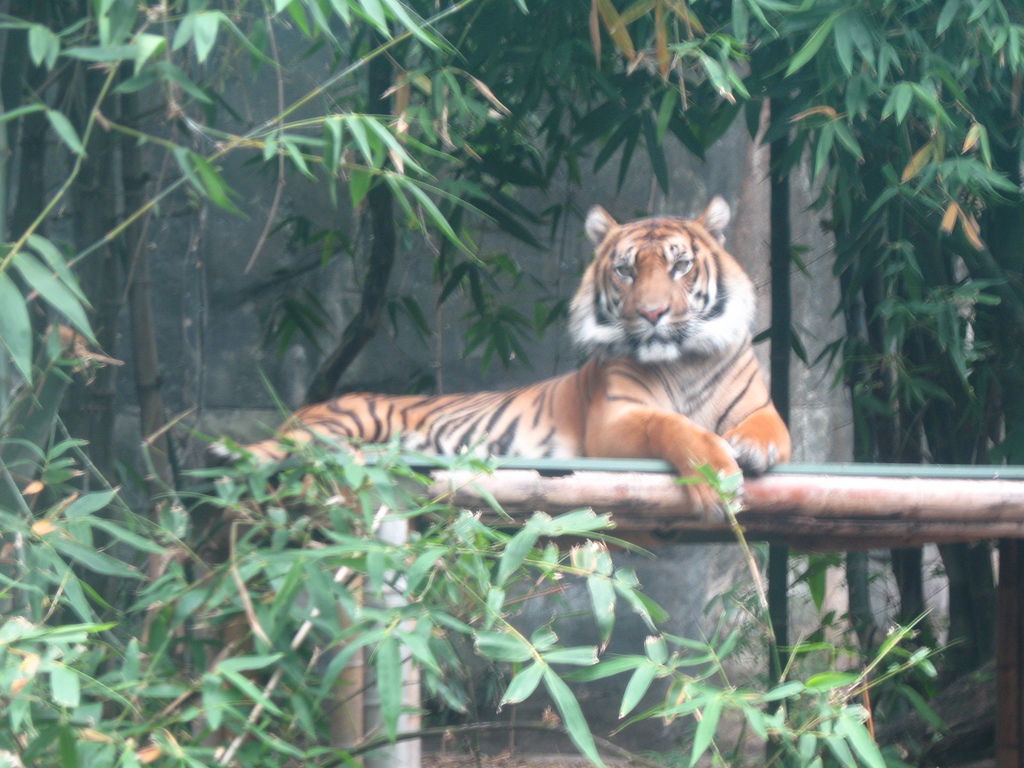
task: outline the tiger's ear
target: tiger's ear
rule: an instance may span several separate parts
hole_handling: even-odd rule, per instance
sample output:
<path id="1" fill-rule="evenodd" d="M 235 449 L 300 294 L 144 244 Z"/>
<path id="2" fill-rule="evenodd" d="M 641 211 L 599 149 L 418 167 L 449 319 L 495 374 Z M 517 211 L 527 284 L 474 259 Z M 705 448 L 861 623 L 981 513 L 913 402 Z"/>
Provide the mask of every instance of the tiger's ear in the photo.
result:
<path id="1" fill-rule="evenodd" d="M 724 232 L 731 218 L 731 212 L 728 203 L 720 196 L 716 195 L 709 203 L 707 207 L 698 220 L 705 228 L 723 244 L 725 240 Z"/>
<path id="2" fill-rule="evenodd" d="M 605 209 L 599 205 L 595 205 L 588 212 L 585 222 L 585 231 L 589 239 L 596 245 L 601 243 L 613 227 L 617 226 L 617 223 Z"/>

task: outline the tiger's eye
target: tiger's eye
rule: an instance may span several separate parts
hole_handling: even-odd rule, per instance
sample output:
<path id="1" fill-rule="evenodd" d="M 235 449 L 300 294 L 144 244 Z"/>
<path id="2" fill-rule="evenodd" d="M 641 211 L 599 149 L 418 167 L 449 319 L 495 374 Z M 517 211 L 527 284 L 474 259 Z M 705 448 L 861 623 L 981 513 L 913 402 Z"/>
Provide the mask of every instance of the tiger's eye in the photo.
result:
<path id="1" fill-rule="evenodd" d="M 682 259 L 674 263 L 670 269 L 670 274 L 673 279 L 677 279 L 685 275 L 692 269 L 693 263 L 693 259 Z"/>
<path id="2" fill-rule="evenodd" d="M 615 274 L 624 281 L 632 281 L 635 275 L 635 272 L 631 264 L 623 262 L 615 265 L 614 270 Z"/>

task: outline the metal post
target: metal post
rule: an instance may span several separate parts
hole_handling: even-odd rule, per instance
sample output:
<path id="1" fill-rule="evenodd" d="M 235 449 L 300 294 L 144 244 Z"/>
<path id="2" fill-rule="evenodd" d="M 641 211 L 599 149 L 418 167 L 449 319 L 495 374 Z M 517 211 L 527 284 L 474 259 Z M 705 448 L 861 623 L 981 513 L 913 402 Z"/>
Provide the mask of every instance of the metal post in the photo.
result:
<path id="1" fill-rule="evenodd" d="M 996 768 L 1024 768 L 1024 542 L 1018 539 L 1002 539 L 999 543 L 999 580 L 997 594 L 996 702 Z"/>

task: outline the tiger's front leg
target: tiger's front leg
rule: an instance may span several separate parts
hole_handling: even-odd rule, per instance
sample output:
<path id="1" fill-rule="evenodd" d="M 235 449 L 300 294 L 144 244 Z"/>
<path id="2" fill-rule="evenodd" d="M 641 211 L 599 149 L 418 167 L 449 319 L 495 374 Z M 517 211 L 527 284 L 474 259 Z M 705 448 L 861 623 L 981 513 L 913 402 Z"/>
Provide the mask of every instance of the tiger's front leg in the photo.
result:
<path id="1" fill-rule="evenodd" d="M 624 409 L 594 409 L 586 426 L 585 450 L 588 456 L 631 458 L 659 458 L 669 461 L 683 477 L 694 477 L 696 467 L 707 465 L 723 476 L 738 474 L 741 470 L 735 458 L 733 448 L 721 437 L 698 426 L 681 414 L 643 407 Z M 696 508 L 710 511 L 720 506 L 720 500 L 716 491 L 704 482 L 682 486 Z"/>

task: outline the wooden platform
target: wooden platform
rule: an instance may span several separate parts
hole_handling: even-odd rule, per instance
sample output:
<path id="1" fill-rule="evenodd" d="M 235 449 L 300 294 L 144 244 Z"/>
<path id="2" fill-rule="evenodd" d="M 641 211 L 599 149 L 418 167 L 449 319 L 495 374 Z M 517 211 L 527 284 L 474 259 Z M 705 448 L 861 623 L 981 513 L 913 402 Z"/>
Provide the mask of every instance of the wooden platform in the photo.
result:
<path id="1" fill-rule="evenodd" d="M 801 550 L 836 551 L 914 546 L 923 544 L 999 540 L 996 761 L 998 768 L 1024 768 L 1024 541 L 1024 467 L 848 464 L 820 465 L 789 464 L 744 483 L 744 511 L 737 516 L 748 538 L 784 543 Z M 431 493 L 450 494 L 457 505 L 487 512 L 494 498 L 514 521 L 526 519 L 536 511 L 554 514 L 584 507 L 613 515 L 613 536 L 650 546 L 653 538 L 675 541 L 729 540 L 733 535 L 722 512 L 693 510 L 669 465 L 659 461 L 578 459 L 574 460 L 505 460 L 493 474 L 462 472 L 434 472 Z"/>

